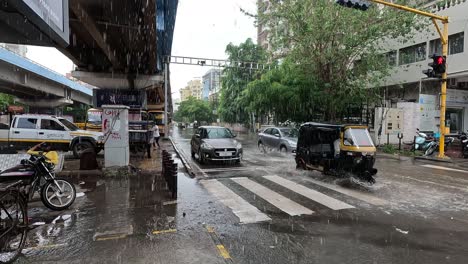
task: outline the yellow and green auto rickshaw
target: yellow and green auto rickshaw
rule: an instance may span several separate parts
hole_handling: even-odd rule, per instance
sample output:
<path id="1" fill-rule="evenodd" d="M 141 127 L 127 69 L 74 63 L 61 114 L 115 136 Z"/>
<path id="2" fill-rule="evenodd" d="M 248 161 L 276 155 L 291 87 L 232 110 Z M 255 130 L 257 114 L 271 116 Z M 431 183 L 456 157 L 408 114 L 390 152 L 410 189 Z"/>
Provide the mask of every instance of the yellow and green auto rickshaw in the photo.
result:
<path id="1" fill-rule="evenodd" d="M 296 159 L 297 168 L 306 169 L 317 170 L 327 174 L 343 177 L 351 176 L 371 183 L 375 183 L 374 175 L 378 172 L 374 167 L 376 149 L 368 131 L 367 126 L 359 125 L 334 125 L 309 122 L 304 124 L 300 127 L 295 160 Z"/>

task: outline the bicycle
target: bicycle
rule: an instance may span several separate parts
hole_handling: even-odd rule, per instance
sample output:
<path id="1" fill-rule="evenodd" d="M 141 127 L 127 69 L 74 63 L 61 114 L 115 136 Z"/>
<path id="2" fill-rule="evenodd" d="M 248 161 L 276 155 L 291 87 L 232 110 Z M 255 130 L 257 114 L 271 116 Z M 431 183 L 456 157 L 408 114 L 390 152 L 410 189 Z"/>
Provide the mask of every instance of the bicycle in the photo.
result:
<path id="1" fill-rule="evenodd" d="M 27 201 L 20 189 L 24 184 L 22 180 L 11 183 L 3 183 L 0 186 L 0 263 L 11 263 L 16 260 L 21 253 L 25 243 L 28 229 L 27 205 Z"/>

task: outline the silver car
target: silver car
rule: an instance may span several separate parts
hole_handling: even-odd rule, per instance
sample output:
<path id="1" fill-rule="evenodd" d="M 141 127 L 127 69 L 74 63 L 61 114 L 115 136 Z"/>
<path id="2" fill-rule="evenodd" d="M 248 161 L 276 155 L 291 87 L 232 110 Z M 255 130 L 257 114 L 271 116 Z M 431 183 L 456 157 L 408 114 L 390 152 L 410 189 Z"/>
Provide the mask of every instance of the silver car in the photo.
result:
<path id="1" fill-rule="evenodd" d="M 236 135 L 226 128 L 217 126 L 202 126 L 197 128 L 191 140 L 191 152 L 192 158 L 196 158 L 202 164 L 208 161 L 235 161 L 236 163 L 240 163 L 242 158 L 243 152 L 242 145 L 239 141 L 235 139 Z"/>
<path id="2" fill-rule="evenodd" d="M 266 152 L 267 149 L 277 150 L 283 153 L 295 153 L 297 145 L 298 135 L 298 130 L 294 128 L 282 127 L 271 127 L 266 129 L 259 133 L 258 138 L 258 146 L 261 151 Z"/>

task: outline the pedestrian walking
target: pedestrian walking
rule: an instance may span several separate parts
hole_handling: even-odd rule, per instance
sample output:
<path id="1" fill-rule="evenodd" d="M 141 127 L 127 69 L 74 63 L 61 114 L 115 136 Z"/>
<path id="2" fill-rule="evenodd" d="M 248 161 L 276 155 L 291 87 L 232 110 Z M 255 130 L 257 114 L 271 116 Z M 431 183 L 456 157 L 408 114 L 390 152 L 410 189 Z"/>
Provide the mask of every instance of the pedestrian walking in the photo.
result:
<path id="1" fill-rule="evenodd" d="M 160 136 L 159 129 L 158 125 L 153 125 L 155 126 L 151 129 L 153 132 L 153 138 L 154 136 L 153 145 L 154 149 L 156 149 L 156 145 L 157 145 L 159 149 L 160 148 L 159 141 Z"/>

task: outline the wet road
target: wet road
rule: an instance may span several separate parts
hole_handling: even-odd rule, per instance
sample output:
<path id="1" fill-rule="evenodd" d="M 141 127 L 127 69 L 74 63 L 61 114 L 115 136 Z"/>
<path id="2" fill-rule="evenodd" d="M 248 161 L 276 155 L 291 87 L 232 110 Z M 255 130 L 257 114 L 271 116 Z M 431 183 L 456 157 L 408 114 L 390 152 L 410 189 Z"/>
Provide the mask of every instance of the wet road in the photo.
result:
<path id="1" fill-rule="evenodd" d="M 223 242 L 228 245 L 231 253 L 239 263 L 465 263 L 468 256 L 468 249 L 465 244 L 468 239 L 468 172 L 461 167 L 455 167 L 445 164 L 416 162 L 379 156 L 376 166 L 379 171 L 376 185 L 363 186 L 356 183 L 344 182 L 309 171 L 296 171 L 293 156 L 272 152 L 264 154 L 257 149 L 255 137 L 247 137 L 240 135 L 239 140 L 243 142 L 245 157 L 241 165 L 221 164 L 200 165 L 188 155 L 185 155 L 197 172 L 198 177 L 213 198 L 225 207 L 238 223 L 249 222 L 249 224 L 233 224 L 217 223 L 216 227 L 223 235 Z M 179 148 L 185 153 L 190 153 L 189 139 L 193 131 L 177 131 L 174 136 Z M 256 216 L 259 221 L 253 224 Z"/>
<path id="2" fill-rule="evenodd" d="M 37 225 L 29 232 L 27 245 L 18 263 L 282 263 L 466 263 L 468 249 L 465 244 L 468 240 L 468 171 L 447 165 L 382 158 L 378 159 L 379 176 L 375 185 L 371 187 L 340 182 L 315 172 L 296 171 L 293 156 L 276 153 L 262 154 L 256 149 L 255 137 L 238 136 L 244 147 L 244 161 L 240 164 L 209 164 L 201 166 L 190 157 L 189 139 L 193 131 L 176 129 L 173 134 L 176 145 L 195 170 L 197 177 L 193 179 L 186 175 L 180 163 L 178 200 L 173 200 L 165 190 L 163 180 L 159 175 L 159 151 L 154 152 L 154 160 L 132 160 L 134 164 L 146 169 L 142 172 L 120 173 L 113 176 L 81 175 L 72 177 L 80 196 L 68 211 L 52 212 L 41 205 L 39 201 L 31 204 L 30 214 L 31 222 Z"/>

